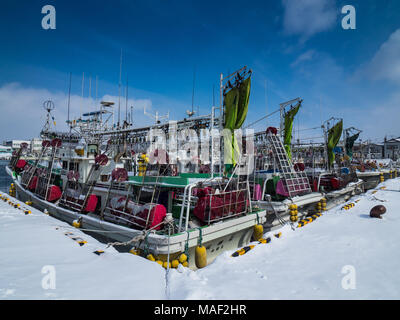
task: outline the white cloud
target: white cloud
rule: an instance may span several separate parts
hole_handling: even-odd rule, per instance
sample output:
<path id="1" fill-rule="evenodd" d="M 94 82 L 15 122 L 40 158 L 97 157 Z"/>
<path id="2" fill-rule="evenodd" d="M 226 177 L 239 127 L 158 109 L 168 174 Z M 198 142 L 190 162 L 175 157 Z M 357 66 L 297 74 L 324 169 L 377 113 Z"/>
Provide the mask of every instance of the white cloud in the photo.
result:
<path id="1" fill-rule="evenodd" d="M 315 58 L 316 52 L 313 50 L 307 50 L 307 51 L 301 54 L 291 65 L 291 67 L 294 67 L 298 65 L 303 62 L 313 60 L 314 56 Z"/>
<path id="2" fill-rule="evenodd" d="M 366 72 L 370 79 L 375 80 L 387 80 L 395 82 L 400 84 L 400 29 L 399 29 L 392 33 L 387 41 L 383 43 L 372 59 L 361 71 L 361 73 Z"/>
<path id="3" fill-rule="evenodd" d="M 325 31 L 329 29 L 335 24 L 337 16 L 337 11 L 335 7 L 335 0 L 281 0 L 284 7 L 284 13 L 283 24 L 285 33 L 291 35 L 300 35 L 303 42 L 317 33 Z"/>
<path id="4" fill-rule="evenodd" d="M 29 139 L 38 136 L 44 124 L 46 116 L 46 112 L 43 108 L 43 102 L 50 99 L 54 102 L 55 108 L 52 113 L 55 118 L 57 130 L 67 130 L 66 122 L 68 115 L 67 107 L 68 105 L 68 95 L 61 92 L 51 92 L 46 89 L 26 88 L 17 83 L 10 83 L 0 87 L 0 144 L 3 140 L 14 139 Z M 153 120 L 143 115 L 143 108 L 151 109 L 152 105 L 152 101 L 148 99 L 128 99 L 128 112 L 130 112 L 130 106 L 134 107 L 133 119 L 135 127 L 150 124 Z M 71 95 L 70 106 L 70 118 L 73 119 L 80 117 L 81 113 L 94 111 L 98 108 L 94 99 L 86 97 L 83 98 L 77 95 Z M 115 116 L 117 119 L 118 100 L 117 96 L 104 95 L 98 102 L 102 100 L 111 101 L 115 102 Z M 121 119 L 125 119 L 125 99 L 121 97 Z"/>

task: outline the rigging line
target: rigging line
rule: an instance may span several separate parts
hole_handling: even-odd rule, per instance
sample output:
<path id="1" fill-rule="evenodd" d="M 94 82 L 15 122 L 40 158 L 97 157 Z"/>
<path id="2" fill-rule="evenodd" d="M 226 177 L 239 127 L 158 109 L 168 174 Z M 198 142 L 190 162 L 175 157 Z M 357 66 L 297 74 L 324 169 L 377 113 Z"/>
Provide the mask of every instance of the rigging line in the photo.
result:
<path id="1" fill-rule="evenodd" d="M 313 137 L 310 137 L 298 139 L 301 140 L 316 139 L 317 138 L 324 138 L 324 136 L 317 136 Z"/>
<path id="2" fill-rule="evenodd" d="M 280 109 L 278 109 L 273 112 L 265 116 L 250 124 L 245 127 L 244 129 L 246 129 L 255 124 L 261 121 L 274 114 L 280 111 Z"/>
<path id="3" fill-rule="evenodd" d="M 321 129 L 321 128 L 319 125 L 318 127 L 308 128 L 298 130 L 298 132 L 301 132 L 310 130 Z"/>

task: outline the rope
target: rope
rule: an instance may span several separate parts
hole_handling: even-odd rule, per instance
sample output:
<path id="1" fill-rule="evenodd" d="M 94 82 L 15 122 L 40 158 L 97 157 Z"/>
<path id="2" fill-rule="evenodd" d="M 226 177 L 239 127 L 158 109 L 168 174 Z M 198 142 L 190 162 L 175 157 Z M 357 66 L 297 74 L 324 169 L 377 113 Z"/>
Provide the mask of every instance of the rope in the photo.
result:
<path id="1" fill-rule="evenodd" d="M 167 263 L 167 267 L 165 276 L 166 282 L 166 286 L 165 291 L 167 299 L 170 299 L 170 293 L 169 280 L 170 262 L 170 238 L 171 230 L 171 226 L 169 223 L 168 230 L 168 246 Z"/>
<path id="2" fill-rule="evenodd" d="M 125 242 L 112 242 L 107 244 L 107 248 L 111 246 L 115 246 L 117 245 L 122 246 L 129 245 L 136 242 L 145 240 L 148 236 L 151 231 L 158 226 L 162 225 L 162 224 L 166 223 L 164 220 L 163 221 L 149 229 L 145 230 L 143 230 L 143 233 L 132 238 L 132 239 Z"/>
<path id="3" fill-rule="evenodd" d="M 199 235 L 198 244 L 201 248 L 202 244 L 202 230 L 199 226 L 198 231 L 199 229 Z"/>
<path id="4" fill-rule="evenodd" d="M 189 232 L 187 229 L 186 233 L 187 231 L 187 240 L 186 240 L 184 252 L 188 260 L 189 260 Z"/>
<path id="5" fill-rule="evenodd" d="M 261 121 L 274 114 L 280 111 L 280 109 L 277 109 L 277 110 L 267 115 L 252 123 L 251 123 L 244 128 L 245 129 L 246 129 L 255 124 Z"/>
<path id="6" fill-rule="evenodd" d="M 148 237 L 149 233 L 146 233 L 146 235 L 144 239 L 144 256 L 147 256 L 149 252 Z"/>

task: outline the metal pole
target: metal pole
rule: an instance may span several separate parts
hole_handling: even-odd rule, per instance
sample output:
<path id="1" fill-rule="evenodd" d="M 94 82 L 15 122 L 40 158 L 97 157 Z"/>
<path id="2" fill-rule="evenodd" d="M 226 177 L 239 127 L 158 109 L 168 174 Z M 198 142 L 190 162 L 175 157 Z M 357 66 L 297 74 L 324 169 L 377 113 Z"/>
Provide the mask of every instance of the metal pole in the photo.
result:
<path id="1" fill-rule="evenodd" d="M 222 168 L 222 156 L 224 148 L 223 139 L 222 140 L 221 135 L 223 128 L 223 116 L 224 112 L 223 107 L 223 73 L 221 73 L 220 76 L 220 117 L 219 121 L 220 121 L 219 127 L 220 125 L 220 152 L 219 167 L 220 175 L 222 176 L 223 171 Z M 222 149 L 222 153 L 221 151 Z"/>

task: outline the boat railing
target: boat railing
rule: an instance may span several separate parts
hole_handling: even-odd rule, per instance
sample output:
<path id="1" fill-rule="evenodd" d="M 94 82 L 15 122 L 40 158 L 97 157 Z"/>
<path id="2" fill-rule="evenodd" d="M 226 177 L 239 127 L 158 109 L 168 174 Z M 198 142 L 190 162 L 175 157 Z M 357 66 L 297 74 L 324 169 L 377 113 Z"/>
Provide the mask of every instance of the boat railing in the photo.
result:
<path id="1" fill-rule="evenodd" d="M 96 182 L 95 185 L 95 187 L 107 189 L 109 188 L 110 184 L 98 182 Z M 126 190 L 126 185 L 124 184 L 120 184 L 122 185 L 113 185 L 112 189 L 114 190 L 118 190 L 122 191 Z"/>
<path id="2" fill-rule="evenodd" d="M 83 201 L 83 200 L 85 200 L 80 198 L 82 194 L 82 189 L 80 186 L 79 182 L 75 180 L 67 180 L 66 184 L 61 197 L 59 201 L 59 205 L 60 205 L 67 208 L 80 211 L 82 209 Z"/>
<path id="3" fill-rule="evenodd" d="M 179 231 L 187 231 L 189 227 L 189 222 L 191 213 L 204 224 L 209 225 L 213 223 L 247 214 L 251 210 L 250 205 L 250 197 L 249 184 L 247 179 L 240 181 L 240 176 L 235 179 L 224 183 L 214 184 L 212 183 L 199 185 L 198 183 L 188 184 L 184 190 L 181 211 L 178 228 Z M 192 200 L 198 198 L 193 208 Z"/>
<path id="4" fill-rule="evenodd" d="M 36 167 L 32 166 L 29 165 L 26 169 L 25 168 L 21 175 L 21 185 L 26 188 L 29 184 L 36 171 Z"/>
<path id="5" fill-rule="evenodd" d="M 43 199 L 46 199 L 48 190 L 49 179 L 51 179 L 47 176 L 39 175 L 38 177 L 38 181 L 36 186 L 35 193 L 38 196 Z"/>
<path id="6" fill-rule="evenodd" d="M 120 194 L 112 194 L 108 199 L 103 212 L 103 219 L 115 223 L 126 225 L 133 228 L 137 228 L 143 230 L 147 230 L 154 227 L 157 223 L 158 214 L 160 210 L 166 212 L 165 206 L 155 203 L 140 203 L 132 199 L 132 194 L 130 189 L 124 195 Z"/>

